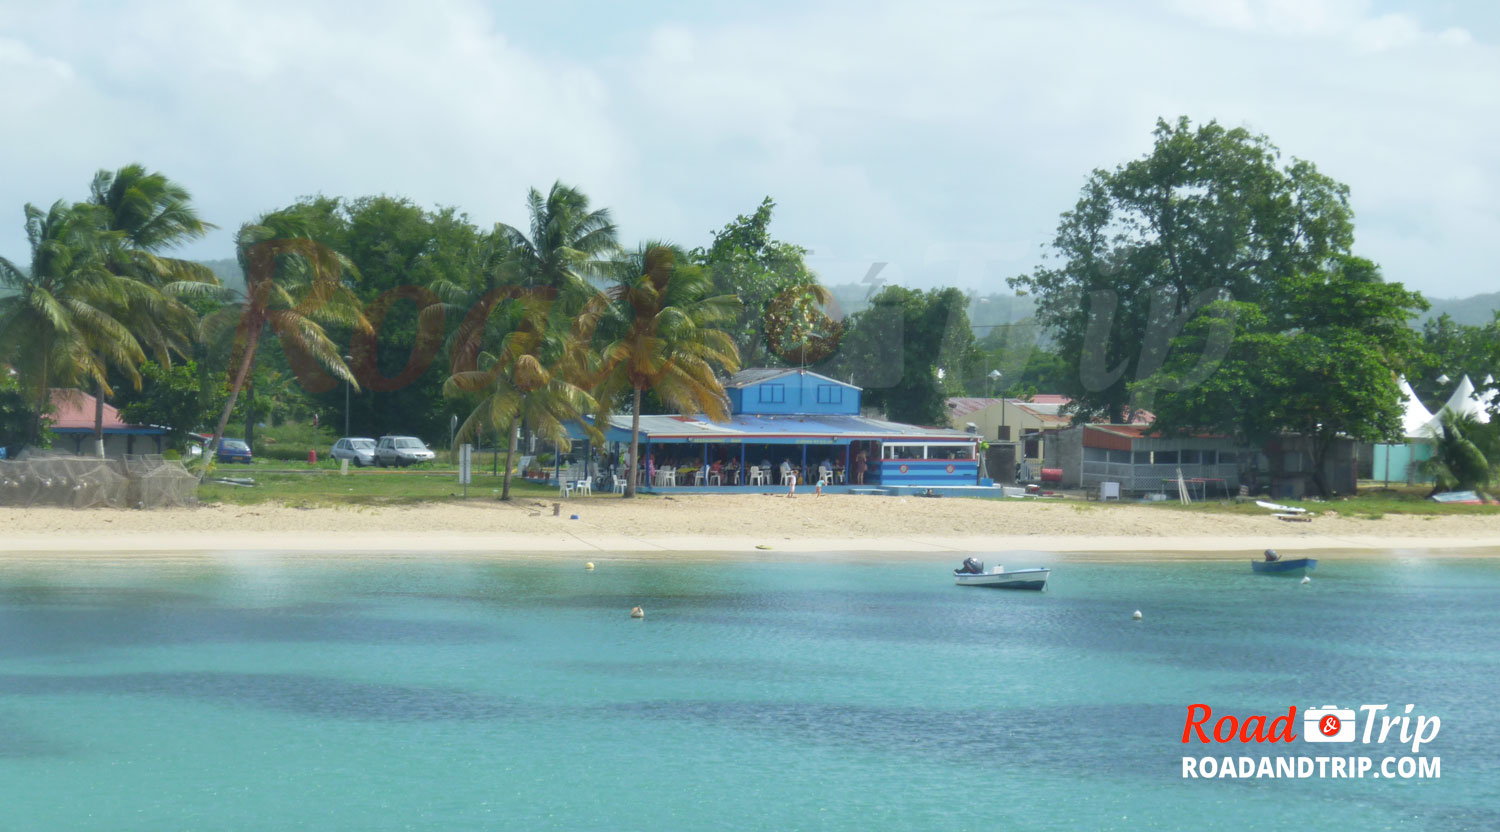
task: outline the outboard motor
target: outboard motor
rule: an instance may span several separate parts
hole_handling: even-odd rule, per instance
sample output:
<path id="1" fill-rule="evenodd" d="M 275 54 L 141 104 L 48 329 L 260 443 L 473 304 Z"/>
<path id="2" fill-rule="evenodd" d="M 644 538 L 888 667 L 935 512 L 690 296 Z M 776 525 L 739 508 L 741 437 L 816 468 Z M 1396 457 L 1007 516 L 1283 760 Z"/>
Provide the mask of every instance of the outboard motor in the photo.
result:
<path id="1" fill-rule="evenodd" d="M 1279 560 L 1280 558 L 1279 554 L 1274 549 L 1267 549 L 1264 553 L 1264 558 L 1266 562 L 1274 562 Z"/>
<path id="2" fill-rule="evenodd" d="M 970 556 L 964 561 L 963 566 L 959 569 L 955 570 L 955 574 L 983 574 L 984 570 L 984 563 Z"/>

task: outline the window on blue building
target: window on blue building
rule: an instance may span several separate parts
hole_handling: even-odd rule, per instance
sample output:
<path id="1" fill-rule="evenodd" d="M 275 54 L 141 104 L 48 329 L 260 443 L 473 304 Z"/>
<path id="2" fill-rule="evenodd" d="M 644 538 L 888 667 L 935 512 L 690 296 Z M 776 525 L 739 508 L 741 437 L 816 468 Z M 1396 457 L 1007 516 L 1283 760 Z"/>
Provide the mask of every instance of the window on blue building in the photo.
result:
<path id="1" fill-rule="evenodd" d="M 817 393 L 817 402 L 820 404 L 840 404 L 842 401 L 842 388 L 835 385 L 829 385 L 825 384 L 818 386 Z"/>
<path id="2" fill-rule="evenodd" d="M 759 403 L 774 404 L 784 403 L 784 385 L 780 384 L 765 384 L 760 386 L 759 391 Z"/>

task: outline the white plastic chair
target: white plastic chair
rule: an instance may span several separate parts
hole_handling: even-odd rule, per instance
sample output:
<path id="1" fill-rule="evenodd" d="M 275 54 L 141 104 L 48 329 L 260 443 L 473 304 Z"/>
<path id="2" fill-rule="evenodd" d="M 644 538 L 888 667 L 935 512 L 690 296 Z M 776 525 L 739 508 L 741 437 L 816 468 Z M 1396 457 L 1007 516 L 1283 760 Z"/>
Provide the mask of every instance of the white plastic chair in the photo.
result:
<path id="1" fill-rule="evenodd" d="M 749 466 L 749 474 L 747 482 L 748 485 L 769 485 L 768 476 L 759 466 Z"/>
<path id="2" fill-rule="evenodd" d="M 833 480 L 833 474 L 826 465 L 819 465 L 818 470 L 819 474 L 818 485 L 830 485 Z"/>
<path id="3" fill-rule="evenodd" d="M 705 469 L 699 468 L 694 473 L 694 486 L 702 486 L 705 484 L 707 475 Z"/>
<path id="4" fill-rule="evenodd" d="M 612 475 L 612 489 L 613 493 L 622 494 L 626 491 L 627 483 L 626 479 L 617 475 Z"/>
<path id="5" fill-rule="evenodd" d="M 575 482 L 574 488 L 576 492 L 583 494 L 592 495 L 592 484 L 590 480 L 586 479 L 581 479 Z"/>
<path id="6" fill-rule="evenodd" d="M 560 485 L 560 496 L 565 497 L 572 497 L 575 487 L 575 483 L 572 481 L 563 481 Z"/>

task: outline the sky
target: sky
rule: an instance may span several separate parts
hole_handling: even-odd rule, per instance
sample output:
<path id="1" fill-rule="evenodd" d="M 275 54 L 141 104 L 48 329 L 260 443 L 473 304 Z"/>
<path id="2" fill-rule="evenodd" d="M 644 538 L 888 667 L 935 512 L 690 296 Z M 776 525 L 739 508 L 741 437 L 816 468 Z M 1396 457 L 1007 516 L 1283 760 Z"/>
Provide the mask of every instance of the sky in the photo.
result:
<path id="1" fill-rule="evenodd" d="M 456 205 L 480 225 L 525 223 L 524 192 L 562 179 L 612 210 L 625 240 L 666 239 L 692 247 L 769 194 L 778 202 L 772 233 L 811 249 L 810 263 L 829 284 L 856 281 L 884 262 L 883 278 L 916 286 L 953 285 L 977 292 L 1007 291 L 1004 278 L 1031 270 L 1090 172 L 1146 153 L 1157 117 L 1214 120 L 1268 134 L 1288 157 L 1306 158 L 1351 188 L 1359 253 L 1380 263 L 1387 277 L 1439 298 L 1500 290 L 1492 245 L 1500 236 L 1500 5 L 1477 0 L 1400 3 L 1359 0 L 1140 0 L 1136 2 L 841 2 L 502 3 L 477 0 L 212 3 L 194 2 L 42 3 L 0 0 L 0 256 L 26 261 L 21 205 L 83 198 L 93 171 L 138 161 L 183 183 L 219 231 L 181 251 L 198 259 L 228 257 L 234 227 L 305 195 L 401 195 L 425 206 Z"/>

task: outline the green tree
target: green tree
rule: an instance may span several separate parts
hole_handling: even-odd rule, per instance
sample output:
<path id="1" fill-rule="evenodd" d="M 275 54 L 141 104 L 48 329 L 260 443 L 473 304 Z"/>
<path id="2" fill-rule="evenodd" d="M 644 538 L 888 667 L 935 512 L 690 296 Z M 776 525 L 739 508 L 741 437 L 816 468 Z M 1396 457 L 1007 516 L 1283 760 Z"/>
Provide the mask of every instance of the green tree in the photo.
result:
<path id="1" fill-rule="evenodd" d="M 649 388 L 666 405 L 686 415 L 702 413 L 715 422 L 729 419 L 728 399 L 717 371 L 732 373 L 739 369 L 739 355 L 732 335 L 722 327 L 733 322 L 740 306 L 734 295 L 714 294 L 714 284 L 704 268 L 694 265 L 681 250 L 664 243 L 648 242 L 613 262 L 606 296 L 592 301 L 579 318 L 579 340 L 591 340 L 597 325 L 603 344 L 593 358 L 599 408 L 595 424 L 607 424 L 612 403 L 629 395 L 632 418 L 626 497 L 635 497 L 639 449 L 639 429 L 643 393 Z"/>
<path id="2" fill-rule="evenodd" d="M 305 236 L 308 229 L 300 217 L 292 213 L 272 213 L 241 227 L 236 236 L 236 249 L 246 280 L 245 298 L 210 317 L 209 326 L 221 326 L 235 320 L 235 346 L 231 356 L 232 381 L 207 454 L 212 461 L 239 395 L 250 373 L 263 332 L 268 327 L 303 372 L 314 372 L 319 364 L 350 385 L 356 383 L 339 350 L 324 331 L 323 324 L 337 324 L 367 333 L 371 329 L 354 294 L 339 280 L 345 261 L 331 249 Z"/>
<path id="3" fill-rule="evenodd" d="M 465 312 L 442 306 L 436 287 L 445 284 L 467 285 L 487 237 L 460 210 L 444 207 L 427 210 L 407 199 L 388 196 L 369 196 L 352 199 L 321 197 L 305 199 L 286 210 L 301 217 L 309 236 L 348 258 L 345 283 L 358 298 L 376 331 L 362 335 L 350 328 L 330 323 L 327 331 L 332 341 L 345 345 L 362 390 L 348 399 L 350 430 L 357 435 L 378 435 L 384 432 L 412 433 L 430 439 L 447 438 L 447 423 L 455 407 L 441 395 L 450 363 L 442 357 L 443 343 Z M 307 396 L 341 425 L 347 401 L 341 386 Z M 285 376 L 292 367 L 274 348 L 266 351 L 265 363 Z"/>
<path id="4" fill-rule="evenodd" d="M 848 379 L 864 388 L 863 404 L 882 408 L 891 420 L 929 425 L 947 424 L 946 397 L 964 394 L 964 379 L 972 374 L 973 365 L 981 361 L 967 317 L 967 298 L 956 288 L 923 291 L 890 284 L 872 299 L 870 307 L 850 317 L 839 352 L 824 370 L 830 375 Z"/>
<path id="5" fill-rule="evenodd" d="M 109 311 L 130 329 L 144 350 L 150 352 L 159 364 L 170 365 L 173 355 L 190 356 L 198 318 L 189 306 L 176 300 L 179 295 L 205 296 L 218 284 L 211 270 L 196 262 L 162 256 L 162 252 L 203 235 L 214 227 L 199 218 L 187 190 L 158 172 L 149 172 L 139 164 L 130 164 L 115 171 L 99 170 L 91 184 L 89 204 L 96 208 L 95 215 L 110 244 L 105 250 L 106 267 L 112 272 L 137 284 L 137 290 L 124 294 L 121 302 Z M 102 382 L 95 385 L 95 439 L 102 454 L 104 402 L 108 395 Z M 140 381 L 133 368 L 124 368 L 138 385 Z"/>
<path id="6" fill-rule="evenodd" d="M 185 448 L 190 433 L 207 428 L 221 410 L 228 394 L 227 387 L 221 377 L 206 379 L 195 361 L 190 360 L 167 365 L 146 361 L 141 367 L 143 382 L 139 391 L 122 393 L 120 414 L 126 421 L 136 424 L 158 425 L 167 428 L 170 446 L 179 450 Z"/>
<path id="7" fill-rule="evenodd" d="M 1455 322 L 1447 313 L 1424 322 L 1422 331 L 1423 353 L 1409 375 L 1413 390 L 1428 408 L 1435 412 L 1443 406 L 1464 375 L 1470 376 L 1480 394 L 1492 386 L 1483 384 L 1483 380 L 1500 370 L 1500 312 L 1486 325 L 1466 325 Z M 1445 376 L 1449 379 L 1445 382 L 1438 381 Z"/>
<path id="8" fill-rule="evenodd" d="M 1278 282 L 1262 304 L 1239 301 L 1218 301 L 1188 324 L 1186 332 L 1173 341 L 1171 358 L 1158 373 L 1139 383 L 1157 389 L 1155 427 L 1167 433 L 1222 432 L 1256 445 L 1287 434 L 1305 437 L 1312 445 L 1314 485 L 1321 494 L 1329 491 L 1322 472 L 1328 451 L 1339 437 L 1366 443 L 1400 438 L 1402 405 L 1396 377 L 1421 353 L 1417 337 L 1406 321 L 1427 306 L 1422 297 L 1398 284 L 1381 282 L 1373 264 L 1358 257 L 1337 257 L 1320 271 L 1295 275 Z M 1236 331 L 1222 362 L 1206 377 L 1198 380 L 1198 358 L 1225 325 Z"/>
<path id="9" fill-rule="evenodd" d="M 0 447 L 8 455 L 13 455 L 21 450 L 33 430 L 32 406 L 15 370 L 0 369 Z M 50 440 L 46 433 L 44 420 L 41 439 L 36 442 L 38 447 L 50 447 Z"/>
<path id="10" fill-rule="evenodd" d="M 50 409 L 50 389 L 55 386 L 92 385 L 111 393 L 108 376 L 111 366 L 137 379 L 135 368 L 146 356 L 135 336 L 114 314 L 150 288 L 114 274 L 107 267 L 105 251 L 113 242 L 109 233 L 99 231 L 95 207 L 58 201 L 46 213 L 28 204 L 25 208 L 27 237 L 31 248 L 30 269 L 24 270 L 0 257 L 0 285 L 13 292 L 0 299 L 0 360 L 17 370 L 30 402 L 31 424 L 23 444 L 35 444 L 41 436 L 44 418 Z"/>
<path id="11" fill-rule="evenodd" d="M 708 269 L 715 294 L 737 296 L 741 303 L 741 313 L 728 327 L 746 366 L 761 366 L 790 360 L 766 343 L 767 314 L 777 299 L 785 295 L 800 299 L 813 291 L 819 307 L 831 305 L 833 296 L 819 286 L 816 277 L 804 262 L 807 249 L 771 238 L 769 228 L 776 202 L 768 195 L 751 215 L 739 215 L 715 234 L 709 247 L 692 250 L 691 261 Z M 827 333 L 827 324 L 820 321 L 818 325 Z"/>
<path id="12" fill-rule="evenodd" d="M 1119 422 L 1135 396 L 1144 407 L 1156 388 L 1139 382 L 1154 375 L 1167 360 L 1169 342 L 1202 307 L 1226 299 L 1258 304 L 1280 276 L 1317 271 L 1332 255 L 1347 253 L 1354 237 L 1346 187 L 1320 173 L 1312 163 L 1296 159 L 1281 165 L 1280 153 L 1267 137 L 1212 122 L 1194 127 L 1185 116 L 1174 123 L 1158 121 L 1153 149 L 1144 157 L 1092 175 L 1075 207 L 1062 215 L 1050 252 L 1058 263 L 1011 280 L 1012 286 L 1037 296 L 1037 318 L 1056 335 L 1059 352 L 1070 363 L 1066 389 L 1079 418 L 1103 417 Z M 1125 376 L 1134 361 L 1134 384 Z"/>
<path id="13" fill-rule="evenodd" d="M 554 289 L 565 303 L 580 305 L 596 292 L 588 278 L 601 272 L 607 260 L 618 248 L 616 227 L 611 219 L 609 210 L 604 208 L 591 210 L 588 198 L 577 188 L 556 181 L 545 196 L 533 188 L 528 193 L 529 233 L 505 224 L 497 225 L 497 232 L 505 237 L 515 261 L 520 284 L 528 288 Z"/>

